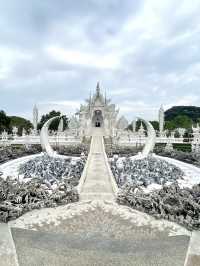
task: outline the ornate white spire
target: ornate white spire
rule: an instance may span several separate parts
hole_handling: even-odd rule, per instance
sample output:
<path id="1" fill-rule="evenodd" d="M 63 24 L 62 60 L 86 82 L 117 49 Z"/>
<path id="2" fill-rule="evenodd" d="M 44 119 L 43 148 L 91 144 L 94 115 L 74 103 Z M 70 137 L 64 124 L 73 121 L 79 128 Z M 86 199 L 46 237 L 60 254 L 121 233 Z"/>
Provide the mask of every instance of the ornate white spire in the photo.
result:
<path id="1" fill-rule="evenodd" d="M 133 120 L 132 123 L 132 128 L 133 132 L 136 132 L 136 120 Z"/>
<path id="2" fill-rule="evenodd" d="M 144 133 L 144 127 L 142 122 L 141 120 L 140 126 L 138 131 Z"/>
<path id="3" fill-rule="evenodd" d="M 58 133 L 62 133 L 64 129 L 64 124 L 63 117 L 61 117 L 58 127 Z"/>
<path id="4" fill-rule="evenodd" d="M 159 119 L 159 131 L 161 134 L 164 130 L 164 109 L 162 104 L 159 110 L 158 121 Z"/>
<path id="5" fill-rule="evenodd" d="M 38 118 L 38 109 L 35 103 L 33 110 L 33 121 L 34 131 L 37 132 Z"/>
<path id="6" fill-rule="evenodd" d="M 98 80 L 96 88 L 96 93 L 98 97 L 100 94 L 100 87 L 99 82 Z"/>

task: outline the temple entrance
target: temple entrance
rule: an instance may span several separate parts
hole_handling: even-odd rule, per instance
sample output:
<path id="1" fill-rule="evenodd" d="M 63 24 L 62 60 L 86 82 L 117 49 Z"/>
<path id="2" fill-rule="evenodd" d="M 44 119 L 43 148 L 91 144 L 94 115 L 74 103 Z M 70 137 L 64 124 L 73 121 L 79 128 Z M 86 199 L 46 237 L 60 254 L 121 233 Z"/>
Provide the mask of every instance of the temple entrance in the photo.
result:
<path id="1" fill-rule="evenodd" d="M 100 110 L 95 110 L 94 113 L 92 120 L 93 126 L 98 128 L 103 127 L 103 120 L 102 111 Z"/>
<path id="2" fill-rule="evenodd" d="M 95 125 L 95 127 L 101 127 L 101 123 L 100 122 L 96 122 Z"/>

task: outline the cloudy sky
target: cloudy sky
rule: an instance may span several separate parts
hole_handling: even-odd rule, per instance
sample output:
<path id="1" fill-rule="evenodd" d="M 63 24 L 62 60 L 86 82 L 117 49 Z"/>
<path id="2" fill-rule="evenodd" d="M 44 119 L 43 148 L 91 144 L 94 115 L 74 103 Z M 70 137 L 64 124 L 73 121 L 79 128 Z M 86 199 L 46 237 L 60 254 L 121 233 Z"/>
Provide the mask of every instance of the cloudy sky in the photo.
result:
<path id="1" fill-rule="evenodd" d="M 121 113 L 127 116 L 130 120 L 138 115 L 150 119 L 157 118 L 157 110 L 163 102 L 165 109 L 173 105 L 200 105 L 200 0 L 115 0 L 6 0 L 0 0 L 0 108 L 6 111 L 10 115 L 19 115 L 31 119 L 33 105 L 37 103 L 41 114 L 53 109 L 60 110 L 64 113 L 73 113 L 96 86 L 98 80 L 104 92 L 105 88 L 108 96 L 120 107 Z"/>

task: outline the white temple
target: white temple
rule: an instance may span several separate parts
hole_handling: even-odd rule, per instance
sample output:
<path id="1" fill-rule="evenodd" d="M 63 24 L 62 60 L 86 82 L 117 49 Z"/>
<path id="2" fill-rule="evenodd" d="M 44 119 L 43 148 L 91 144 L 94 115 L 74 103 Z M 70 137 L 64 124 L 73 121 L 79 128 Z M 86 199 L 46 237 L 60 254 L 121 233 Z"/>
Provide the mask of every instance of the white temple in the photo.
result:
<path id="1" fill-rule="evenodd" d="M 116 108 L 115 104 L 111 104 L 109 99 L 106 98 L 106 94 L 104 97 L 100 90 L 99 83 L 99 81 L 97 84 L 96 91 L 93 96 L 92 96 L 87 100 L 85 105 L 81 105 L 80 109 L 78 113 L 79 117 L 79 132 L 80 136 L 90 136 L 95 127 L 101 128 L 104 135 L 107 136 L 113 136 L 117 125 L 117 117 L 119 110 L 116 110 Z"/>
<path id="2" fill-rule="evenodd" d="M 135 119 L 131 122 L 133 128 L 129 127 L 130 124 L 124 116 L 118 117 L 119 109 L 116 108 L 115 104 L 112 104 L 110 99 L 107 99 L 106 95 L 102 95 L 99 84 L 97 82 L 95 93 L 88 98 L 85 104 L 81 105 L 77 113 L 69 117 L 68 129 L 63 130 L 63 120 L 61 120 L 57 131 L 49 131 L 49 140 L 52 145 L 75 145 L 83 142 L 85 138 L 90 137 L 94 133 L 103 135 L 109 138 L 113 145 L 126 146 L 137 146 L 144 145 L 147 139 L 146 130 L 141 122 L 139 129 Z M 175 129 L 180 134 L 175 137 L 175 130 L 169 131 L 165 131 L 164 126 L 165 122 L 164 109 L 161 104 L 158 114 L 159 129 L 157 132 L 156 143 L 167 144 L 166 149 L 170 150 L 174 147 L 171 145 L 177 143 L 182 143 L 191 145 L 194 152 L 200 152 L 200 127 L 192 128 L 193 132 L 192 136 L 188 138 L 186 142 L 184 137 L 185 129 L 179 128 Z M 6 132 L 2 132 L 0 135 L 0 144 L 4 145 L 21 144 L 25 145 L 40 144 L 40 140 L 39 131 L 37 130 L 38 120 L 38 109 L 36 104 L 33 109 L 33 123 L 34 129 L 28 134 L 24 129 L 21 137 L 17 134 L 19 129 L 14 126 L 10 135 Z"/>

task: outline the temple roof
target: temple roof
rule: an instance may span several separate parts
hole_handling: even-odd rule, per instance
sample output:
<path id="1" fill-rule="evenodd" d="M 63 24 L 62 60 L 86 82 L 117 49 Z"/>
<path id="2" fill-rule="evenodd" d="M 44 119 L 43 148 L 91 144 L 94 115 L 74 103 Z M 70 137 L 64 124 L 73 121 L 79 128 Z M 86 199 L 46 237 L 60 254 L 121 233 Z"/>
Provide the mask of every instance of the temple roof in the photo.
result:
<path id="1" fill-rule="evenodd" d="M 105 112 L 114 113 L 118 114 L 119 110 L 116 110 L 115 104 L 110 104 L 111 100 L 106 98 L 106 94 L 105 92 L 105 97 L 101 91 L 101 90 L 99 82 L 97 82 L 96 89 L 96 90 L 92 96 L 90 92 L 90 96 L 89 99 L 86 99 L 86 103 L 88 104 L 82 105 L 80 107 L 80 112 L 90 113 L 89 112 L 94 109 L 93 108 L 97 109 L 98 107 L 100 108 L 104 108 Z"/>
<path id="2" fill-rule="evenodd" d="M 96 91 L 95 93 L 90 100 L 90 104 L 95 105 L 105 105 L 106 102 L 105 98 L 101 92 L 99 82 L 97 82 Z"/>

